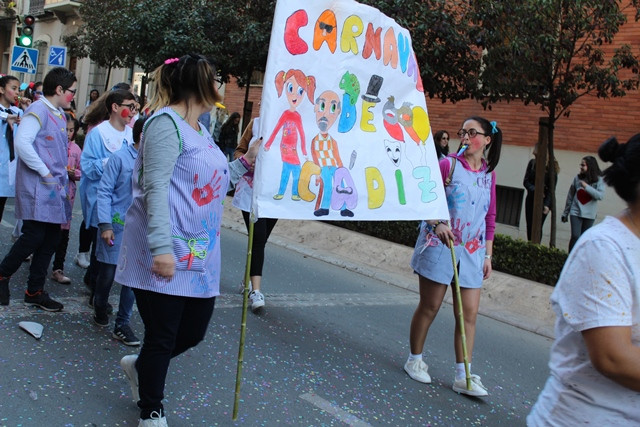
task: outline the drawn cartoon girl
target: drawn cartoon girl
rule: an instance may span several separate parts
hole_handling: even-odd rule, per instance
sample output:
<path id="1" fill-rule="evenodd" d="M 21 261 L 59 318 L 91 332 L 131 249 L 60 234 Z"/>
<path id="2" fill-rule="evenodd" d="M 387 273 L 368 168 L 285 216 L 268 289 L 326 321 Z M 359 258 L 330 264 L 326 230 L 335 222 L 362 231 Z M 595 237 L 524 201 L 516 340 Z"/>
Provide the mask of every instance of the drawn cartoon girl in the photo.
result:
<path id="1" fill-rule="evenodd" d="M 300 114 L 296 110 L 303 100 L 306 94 L 310 102 L 314 104 L 314 95 L 316 84 L 314 77 L 305 75 L 301 70 L 291 69 L 286 72 L 281 71 L 276 75 L 275 84 L 279 98 L 284 90 L 289 104 L 289 109 L 283 112 L 264 148 L 268 152 L 278 131 L 282 126 L 282 136 L 280 147 L 283 165 L 279 190 L 273 199 L 280 200 L 284 197 L 290 174 L 292 178 L 292 200 L 297 201 L 301 199 L 298 193 L 298 184 L 301 168 L 301 163 L 297 152 L 298 134 L 299 132 L 302 152 L 306 156 L 305 136 Z"/>

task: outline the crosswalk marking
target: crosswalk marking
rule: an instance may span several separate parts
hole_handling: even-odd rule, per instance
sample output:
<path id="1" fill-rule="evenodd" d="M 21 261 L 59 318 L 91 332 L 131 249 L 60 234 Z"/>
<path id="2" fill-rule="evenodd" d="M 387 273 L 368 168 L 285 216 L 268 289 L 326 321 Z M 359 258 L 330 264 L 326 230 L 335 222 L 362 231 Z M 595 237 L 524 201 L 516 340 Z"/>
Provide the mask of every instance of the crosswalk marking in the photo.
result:
<path id="1" fill-rule="evenodd" d="M 298 294 L 265 294 L 268 307 L 278 307 L 282 308 L 301 307 L 361 306 L 415 305 L 417 301 L 416 295 L 412 293 L 403 293 L 393 294 L 389 293 L 371 294 L 324 293 L 302 293 Z M 18 318 L 32 315 L 56 316 L 61 314 L 92 314 L 94 310 L 87 305 L 87 296 L 59 297 L 53 296 L 55 300 L 61 302 L 64 306 L 64 310 L 60 313 L 52 313 L 33 307 L 25 305 L 22 299 L 15 298 L 11 300 L 9 306 L 0 306 L 0 319 Z M 216 309 L 230 309 L 242 307 L 242 295 L 234 293 L 221 294 L 216 300 Z M 112 295 L 109 301 L 117 310 L 118 295 Z"/>

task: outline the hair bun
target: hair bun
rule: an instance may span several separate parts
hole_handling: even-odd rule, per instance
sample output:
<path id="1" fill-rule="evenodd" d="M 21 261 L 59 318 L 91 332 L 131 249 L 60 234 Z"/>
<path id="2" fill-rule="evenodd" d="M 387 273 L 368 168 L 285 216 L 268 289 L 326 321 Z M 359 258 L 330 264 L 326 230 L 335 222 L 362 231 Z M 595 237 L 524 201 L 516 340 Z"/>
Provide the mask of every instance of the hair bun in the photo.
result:
<path id="1" fill-rule="evenodd" d="M 598 150 L 598 154 L 601 159 L 606 162 L 610 162 L 614 161 L 617 156 L 619 155 L 618 150 L 619 152 L 620 145 L 616 138 L 617 137 L 609 137 L 606 141 L 602 143 Z"/>

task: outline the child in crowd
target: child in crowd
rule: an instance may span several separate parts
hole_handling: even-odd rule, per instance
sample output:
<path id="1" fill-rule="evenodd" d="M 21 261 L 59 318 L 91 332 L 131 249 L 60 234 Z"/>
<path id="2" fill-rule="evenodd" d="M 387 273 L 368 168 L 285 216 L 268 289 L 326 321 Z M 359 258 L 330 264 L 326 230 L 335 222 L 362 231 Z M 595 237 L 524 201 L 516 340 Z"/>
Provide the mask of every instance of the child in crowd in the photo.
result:
<path id="1" fill-rule="evenodd" d="M 76 134 L 79 126 L 78 121 L 69 115 L 67 115 L 68 158 L 67 169 L 69 180 L 67 186 L 67 195 L 69 199 L 69 203 L 73 207 L 76 191 L 77 182 L 81 179 L 81 169 L 80 165 L 81 151 L 80 147 L 75 142 Z M 71 224 L 71 217 L 67 223 L 61 225 L 61 234 L 60 241 L 56 250 L 54 258 L 51 278 L 55 281 L 61 284 L 71 284 L 71 279 L 64 275 L 64 265 L 69 239 L 69 232 Z"/>
<path id="2" fill-rule="evenodd" d="M 21 120 L 22 124 L 16 134 L 15 147 L 18 159 L 16 171 L 16 194 L 15 217 L 23 221 L 22 234 L 11 248 L 0 264 L 0 304 L 8 305 L 10 298 L 9 282 L 11 277 L 19 268 L 24 260 L 29 254 L 33 254 L 24 302 L 28 305 L 36 306 L 48 311 L 61 311 L 64 305 L 52 299 L 44 289 L 48 267 L 60 237 L 61 224 L 67 223 L 71 217 L 71 208 L 66 192 L 68 177 L 66 166 L 68 160 L 66 126 L 66 119 L 62 111 L 69 106 L 76 92 L 77 80 L 73 72 L 61 67 L 56 67 L 47 72 L 42 89 L 44 95 L 37 101 L 33 102 Z"/>
<path id="3" fill-rule="evenodd" d="M 134 95 L 126 90 L 119 89 L 107 92 L 106 97 L 102 100 L 95 101 L 91 113 L 103 120 L 89 131 L 85 140 L 81 158 L 82 170 L 83 171 L 80 188 L 80 196 L 85 226 L 91 231 L 92 245 L 90 260 L 90 264 L 84 277 L 84 281 L 91 291 L 89 305 L 93 307 L 93 295 L 95 288 L 98 264 L 95 257 L 96 246 L 95 242 L 98 237 L 97 192 L 103 172 L 109 158 L 116 152 L 120 150 L 127 150 L 127 146 L 133 143 L 131 127 L 127 126 L 137 111 L 137 106 Z"/>
<path id="4" fill-rule="evenodd" d="M 12 105 L 19 91 L 19 80 L 12 76 L 2 76 L 0 80 L 0 134 L 3 138 L 0 141 L 0 221 L 2 220 L 4 208 L 7 198 L 15 196 L 15 170 L 16 164 L 14 146 L 14 136 L 16 129 L 15 124 L 19 123 L 20 116 L 22 115 L 22 110 Z"/>
<path id="5" fill-rule="evenodd" d="M 122 240 L 126 212 L 132 201 L 132 175 L 134 164 L 138 154 L 138 147 L 143 126 L 146 119 L 139 119 L 134 123 L 133 134 L 134 145 L 113 154 L 108 161 L 98 188 L 97 200 L 98 220 L 100 237 L 96 242 L 96 258 L 98 262 L 98 273 L 96 283 L 94 303 L 95 312 L 93 321 L 99 326 L 108 326 L 109 320 L 106 305 L 116 272 L 117 262 Z M 140 340 L 136 337 L 129 324 L 135 298 L 133 291 L 129 286 L 121 285 L 119 308 L 112 336 L 127 345 L 136 346 L 140 344 Z"/>

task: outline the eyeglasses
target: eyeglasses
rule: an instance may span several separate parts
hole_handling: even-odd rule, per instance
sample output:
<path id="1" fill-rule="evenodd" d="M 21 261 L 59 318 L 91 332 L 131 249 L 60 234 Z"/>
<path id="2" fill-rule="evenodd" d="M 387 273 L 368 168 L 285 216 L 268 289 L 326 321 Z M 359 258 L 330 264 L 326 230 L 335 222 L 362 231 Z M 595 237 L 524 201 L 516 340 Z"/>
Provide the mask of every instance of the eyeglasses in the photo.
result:
<path id="1" fill-rule="evenodd" d="M 138 108 L 136 104 L 127 104 L 121 103 L 123 104 L 118 104 L 116 105 L 122 106 L 127 108 L 132 112 L 137 112 Z"/>
<path id="2" fill-rule="evenodd" d="M 475 129 L 472 128 L 472 129 L 467 130 L 469 131 L 463 129 L 459 130 L 457 134 L 459 138 L 463 138 L 467 135 L 471 138 L 475 137 L 477 135 L 481 135 L 486 136 L 486 134 L 484 133 L 479 132 Z"/>
<path id="3" fill-rule="evenodd" d="M 75 95 L 77 91 L 77 89 L 67 89 L 69 88 L 65 89 L 65 91 L 69 91 L 70 92 L 75 96 Z"/>
<path id="4" fill-rule="evenodd" d="M 36 95 L 43 96 L 43 92 L 41 91 L 34 91 L 35 96 Z"/>
<path id="5" fill-rule="evenodd" d="M 319 22 L 319 27 L 321 30 L 325 30 L 327 33 L 331 33 L 333 30 L 334 26 L 323 22 Z"/>

